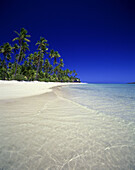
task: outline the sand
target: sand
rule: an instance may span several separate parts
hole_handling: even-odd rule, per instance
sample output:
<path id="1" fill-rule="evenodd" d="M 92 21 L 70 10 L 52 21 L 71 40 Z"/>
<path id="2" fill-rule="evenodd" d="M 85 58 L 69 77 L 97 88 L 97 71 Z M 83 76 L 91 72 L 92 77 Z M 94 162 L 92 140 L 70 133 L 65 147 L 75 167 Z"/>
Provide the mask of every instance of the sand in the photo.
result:
<path id="1" fill-rule="evenodd" d="M 67 83 L 51 82 L 47 82 L 49 83 L 43 82 L 36 82 L 38 81 L 29 82 L 21 81 L 23 82 L 13 81 L 4 81 L 0 80 L 0 100 L 10 99 L 17 98 L 32 96 L 43 94 L 47 92 L 51 92 L 52 90 L 51 88 L 53 87 L 66 85 L 75 84 L 77 83 Z M 80 82 L 79 84 L 81 84 Z"/>
<path id="2" fill-rule="evenodd" d="M 63 169 L 64 165 L 70 157 L 70 149 L 65 149 L 67 141 L 63 143 L 64 140 L 69 137 L 70 129 L 67 135 L 66 132 L 69 126 L 74 125 L 71 123 L 65 124 L 64 121 L 68 121 L 68 113 L 70 112 L 70 108 L 74 109 L 71 105 L 64 101 L 64 104 L 62 101 L 56 94 L 52 88 L 52 87 L 68 85 L 73 83 L 50 83 L 32 82 L 0 81 L 0 169 L 5 170 L 9 169 L 18 170 L 31 169 L 29 170 L 40 169 Z"/>
<path id="3" fill-rule="evenodd" d="M 45 170 L 43 169 L 52 170 L 61 170 L 73 169 L 77 170 L 88 169 L 96 170 L 113 169 L 134 169 L 134 162 L 135 158 L 134 145 L 135 137 L 134 139 L 132 124 L 129 126 L 121 122 L 114 119 L 113 117 L 105 116 L 101 114 L 96 114 L 95 112 L 69 100 L 63 94 L 62 87 L 58 86 L 59 84 L 50 90 L 53 85 L 48 84 L 49 89 L 37 83 L 30 85 L 26 88 L 25 83 L 22 83 L 25 88 L 25 98 L 21 96 L 24 95 L 21 90 L 20 83 L 7 84 L 2 88 L 7 88 L 7 92 L 11 92 L 2 100 L 0 100 L 0 170 Z M 38 89 L 34 95 L 28 97 L 26 91 L 30 94 L 28 90 L 33 90 L 37 89 L 37 86 L 43 87 L 42 92 L 49 92 L 38 95 Z M 19 95 L 14 98 L 13 91 L 18 90 Z M 130 147 L 127 146 L 129 139 L 131 142 Z"/>

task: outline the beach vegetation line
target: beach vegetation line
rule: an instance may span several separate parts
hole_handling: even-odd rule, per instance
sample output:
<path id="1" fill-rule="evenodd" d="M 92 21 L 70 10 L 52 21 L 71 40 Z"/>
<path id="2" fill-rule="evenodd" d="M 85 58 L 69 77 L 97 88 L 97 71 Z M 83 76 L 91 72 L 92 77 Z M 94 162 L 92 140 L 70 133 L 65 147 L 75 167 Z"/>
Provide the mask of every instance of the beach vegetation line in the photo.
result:
<path id="1" fill-rule="evenodd" d="M 77 74 L 75 70 L 72 71 L 68 69 L 64 69 L 64 62 L 61 56 L 58 51 L 55 51 L 52 49 L 49 51 L 48 45 L 49 46 L 48 42 L 44 37 L 40 37 L 36 44 L 37 48 L 37 50 L 33 53 L 29 53 L 30 49 L 29 50 L 30 36 L 25 28 L 21 28 L 20 33 L 16 31 L 15 32 L 17 36 L 17 37 L 12 40 L 14 44 L 12 45 L 11 45 L 7 42 L 0 46 L 0 80 L 10 80 L 27 81 L 31 81 L 38 80 L 36 81 L 54 82 L 80 82 L 80 78 L 77 78 Z"/>

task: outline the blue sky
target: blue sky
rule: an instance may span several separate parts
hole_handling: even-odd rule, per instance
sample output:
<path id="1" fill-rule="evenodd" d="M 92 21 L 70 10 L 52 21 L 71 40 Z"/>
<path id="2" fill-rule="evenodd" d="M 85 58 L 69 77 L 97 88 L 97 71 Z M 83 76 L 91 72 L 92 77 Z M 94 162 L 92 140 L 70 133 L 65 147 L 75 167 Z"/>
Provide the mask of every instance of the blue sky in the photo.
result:
<path id="1" fill-rule="evenodd" d="M 65 67 L 76 70 L 81 80 L 91 82 L 99 82 L 122 83 L 135 81 L 135 1 L 131 0 L 85 0 L 67 0 L 62 1 L 60 0 L 40 0 L 36 1 L 32 0 L 11 0 L 13 1 L 5 0 L 1 0 L 0 11 L 1 20 L 0 33 L 0 44 L 9 41 L 12 45 L 12 39 L 16 36 L 14 30 L 19 31 L 21 27 L 26 28 L 31 36 L 30 48 L 32 52 L 36 50 L 35 44 L 40 36 L 44 36 L 48 41 L 50 49 L 58 50 L 64 60 Z"/>

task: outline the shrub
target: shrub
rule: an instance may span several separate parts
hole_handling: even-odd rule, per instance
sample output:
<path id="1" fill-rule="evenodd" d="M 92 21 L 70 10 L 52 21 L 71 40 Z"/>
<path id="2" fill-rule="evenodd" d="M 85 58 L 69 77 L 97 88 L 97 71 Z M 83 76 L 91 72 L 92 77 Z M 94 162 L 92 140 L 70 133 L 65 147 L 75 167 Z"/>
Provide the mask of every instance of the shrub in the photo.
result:
<path id="1" fill-rule="evenodd" d="M 38 79 L 39 81 L 44 82 L 50 82 L 50 79 L 48 78 L 43 78 L 41 79 L 42 78 Z"/>
<path id="2" fill-rule="evenodd" d="M 13 75 L 12 80 L 22 81 L 24 81 L 22 80 L 27 81 L 27 77 L 23 75 L 19 74 L 16 74 L 16 76 L 14 76 Z"/>
<path id="3" fill-rule="evenodd" d="M 70 81 L 69 78 L 70 77 L 64 76 L 62 78 L 63 83 L 64 82 L 69 82 Z"/>

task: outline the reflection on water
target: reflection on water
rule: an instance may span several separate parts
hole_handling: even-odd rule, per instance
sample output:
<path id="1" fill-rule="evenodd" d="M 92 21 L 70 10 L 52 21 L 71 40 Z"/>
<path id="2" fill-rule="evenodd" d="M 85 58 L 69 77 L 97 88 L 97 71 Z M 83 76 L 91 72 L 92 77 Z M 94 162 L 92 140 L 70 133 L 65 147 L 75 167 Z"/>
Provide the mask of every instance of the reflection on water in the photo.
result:
<path id="1" fill-rule="evenodd" d="M 88 101 L 82 97 L 89 93 L 89 86 L 86 93 L 79 84 L 79 87 L 67 88 L 66 87 L 55 89 L 55 93 L 52 93 L 36 97 L 21 99 L 17 101 L 6 102 L 0 105 L 0 150 L 0 169 L 17 169 L 21 170 L 28 169 L 44 169 L 57 170 L 74 169 L 78 170 L 86 169 L 99 170 L 118 169 L 118 170 L 127 169 L 135 170 L 135 125 L 134 121 L 126 120 L 119 116 L 119 114 L 110 114 L 113 109 L 113 103 L 111 109 L 109 109 L 111 102 L 114 102 L 113 98 L 111 99 L 107 94 L 102 91 L 102 88 L 96 89 L 94 85 L 92 86 L 93 90 L 91 90 L 92 95 L 90 96 L 92 102 Z M 108 108 L 109 114 L 107 114 L 107 106 L 106 101 L 108 101 L 109 106 Z M 102 107 L 98 104 L 103 100 Z M 103 106 L 106 108 L 104 113 Z M 92 96 L 96 96 L 93 100 Z M 103 112 L 99 112 L 101 108 Z M 116 96 L 117 92 L 113 95 Z M 109 101 L 105 98 L 108 97 Z M 95 94 L 93 91 L 95 88 Z M 83 91 L 80 95 L 80 91 Z M 98 93 L 100 96 L 98 99 Z"/>

